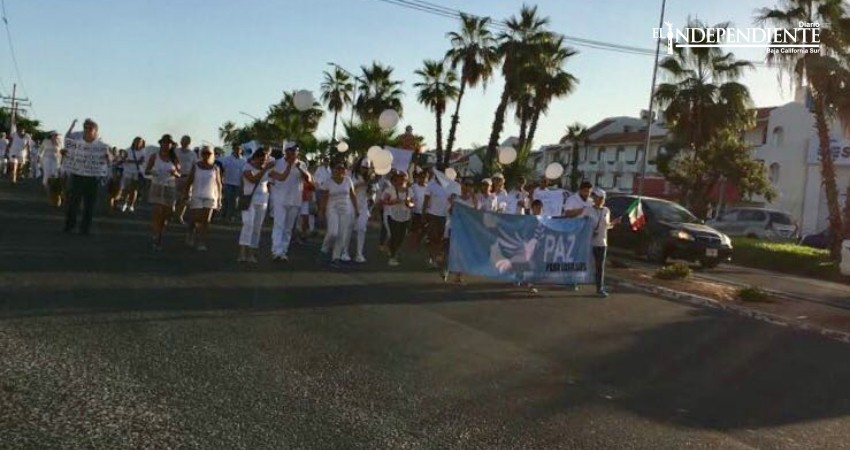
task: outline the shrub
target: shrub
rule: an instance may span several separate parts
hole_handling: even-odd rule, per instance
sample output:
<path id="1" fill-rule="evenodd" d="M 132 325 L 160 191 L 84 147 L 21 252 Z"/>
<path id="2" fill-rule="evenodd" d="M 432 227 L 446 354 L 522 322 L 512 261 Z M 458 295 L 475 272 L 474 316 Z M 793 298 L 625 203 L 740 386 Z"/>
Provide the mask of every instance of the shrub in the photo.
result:
<path id="1" fill-rule="evenodd" d="M 752 287 L 742 288 L 738 290 L 737 295 L 740 300 L 746 302 L 771 302 L 772 300 L 769 294 L 760 288 L 759 287 L 751 286 Z"/>
<path id="2" fill-rule="evenodd" d="M 680 262 L 677 262 L 663 267 L 657 270 L 655 277 L 659 279 L 668 280 L 686 279 L 692 275 L 692 270 L 688 264 Z"/>
<path id="3" fill-rule="evenodd" d="M 734 264 L 766 270 L 774 271 L 809 277 L 827 279 L 837 279 L 839 274 L 837 263 L 831 260 L 828 251 L 803 246 L 792 243 L 772 242 L 746 238 L 733 238 L 734 249 L 732 259 Z"/>

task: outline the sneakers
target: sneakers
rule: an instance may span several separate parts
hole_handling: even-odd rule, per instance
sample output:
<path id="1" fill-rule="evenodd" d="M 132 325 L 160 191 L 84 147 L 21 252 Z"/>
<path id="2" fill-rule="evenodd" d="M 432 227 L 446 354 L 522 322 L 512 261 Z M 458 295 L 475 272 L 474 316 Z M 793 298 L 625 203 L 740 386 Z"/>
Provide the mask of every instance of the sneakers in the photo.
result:
<path id="1" fill-rule="evenodd" d="M 129 213 L 134 213 L 135 209 L 133 205 L 130 205 L 127 209 Z"/>
<path id="2" fill-rule="evenodd" d="M 597 296 L 601 298 L 607 298 L 609 295 L 607 291 L 603 289 L 597 292 Z"/>
<path id="3" fill-rule="evenodd" d="M 362 255 L 357 255 L 354 261 L 357 263 L 362 264 L 367 262 L 364 256 Z"/>
<path id="4" fill-rule="evenodd" d="M 202 243 L 197 245 L 197 250 L 201 252 L 203 252 L 207 251 L 207 247 Z"/>
<path id="5" fill-rule="evenodd" d="M 344 254 L 340 257 L 340 261 L 343 262 L 351 262 L 351 259 L 349 255 L 345 254 Z"/>
<path id="6" fill-rule="evenodd" d="M 396 267 L 400 265 L 400 263 L 396 258 L 393 258 L 389 259 L 388 265 L 392 267 Z"/>
<path id="7" fill-rule="evenodd" d="M 126 212 L 128 207 L 126 203 L 122 205 L 120 209 L 121 213 Z"/>

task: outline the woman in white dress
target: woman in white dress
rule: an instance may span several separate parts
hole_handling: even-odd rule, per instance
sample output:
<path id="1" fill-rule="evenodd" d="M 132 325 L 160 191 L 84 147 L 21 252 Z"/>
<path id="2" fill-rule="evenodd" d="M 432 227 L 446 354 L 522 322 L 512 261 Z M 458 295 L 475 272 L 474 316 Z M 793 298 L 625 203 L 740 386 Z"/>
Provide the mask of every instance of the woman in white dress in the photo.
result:
<path id="1" fill-rule="evenodd" d="M 349 247 L 354 212 L 359 210 L 353 182 L 350 177 L 346 175 L 346 167 L 343 162 L 339 162 L 334 166 L 331 178 L 324 183 L 324 190 L 328 193 L 319 212 L 326 218 L 327 228 L 328 244 L 332 246 L 331 267 L 339 268 L 343 251 Z"/>
<path id="2" fill-rule="evenodd" d="M 40 147 L 39 159 L 42 163 L 43 178 L 43 182 L 48 194 L 50 204 L 54 206 L 61 206 L 62 200 L 62 185 L 60 175 L 60 169 L 62 157 L 61 153 L 62 145 L 61 139 L 58 132 L 53 131 L 50 135 L 49 139 L 45 140 Z"/>
<path id="3" fill-rule="evenodd" d="M 187 238 L 187 245 L 196 246 L 198 251 L 207 251 L 205 243 L 213 211 L 219 209 L 221 204 L 222 180 L 218 167 L 214 164 L 213 149 L 211 145 L 205 145 L 200 152 L 200 160 L 191 168 L 185 188 L 182 194 L 185 201 L 189 206 L 190 211 L 189 230 Z"/>
<path id="4" fill-rule="evenodd" d="M 176 179 L 179 175 L 179 164 L 174 149 L 175 143 L 168 133 L 159 140 L 160 148 L 158 152 L 150 156 L 146 165 L 145 173 L 151 177 L 151 185 L 149 193 L 149 201 L 153 206 L 152 217 L 153 249 L 159 252 L 162 248 L 162 236 L 169 219 L 173 214 L 176 198 Z"/>
<path id="5" fill-rule="evenodd" d="M 257 263 L 257 255 L 263 223 L 265 219 L 269 201 L 269 181 L 268 172 L 275 167 L 275 160 L 270 158 L 265 150 L 259 148 L 251 156 L 248 162 L 244 167 L 242 178 L 243 188 L 243 195 L 240 201 L 240 207 L 248 206 L 242 210 L 242 227 L 239 238 L 240 252 L 237 262 Z"/>
<path id="6" fill-rule="evenodd" d="M 365 263 L 366 261 L 364 254 L 365 242 L 370 214 L 368 198 L 370 185 L 373 183 L 373 174 L 371 170 L 369 160 L 364 157 L 356 162 L 353 178 L 355 193 L 359 210 L 356 211 L 356 217 L 354 226 L 356 254 L 354 261 L 358 263 Z M 347 251 L 343 253 L 342 258 L 344 262 Z"/>

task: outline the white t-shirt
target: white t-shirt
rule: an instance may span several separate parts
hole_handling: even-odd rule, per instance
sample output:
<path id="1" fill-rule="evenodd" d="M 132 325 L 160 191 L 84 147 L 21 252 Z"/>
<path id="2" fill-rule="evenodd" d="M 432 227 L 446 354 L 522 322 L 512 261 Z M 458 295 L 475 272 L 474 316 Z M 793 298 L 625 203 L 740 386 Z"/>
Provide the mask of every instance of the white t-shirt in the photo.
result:
<path id="1" fill-rule="evenodd" d="M 400 222 L 405 222 L 410 220 L 412 211 L 405 203 L 411 197 L 411 192 L 409 188 L 396 189 L 395 186 L 390 186 L 383 191 L 382 198 L 391 201 L 402 200 L 402 203 L 385 206 L 386 214 L 395 221 Z"/>
<path id="2" fill-rule="evenodd" d="M 411 186 L 410 188 L 414 202 L 413 212 L 417 214 L 421 214 L 423 209 L 425 196 L 427 185 L 419 185 L 418 183 Z"/>
<path id="3" fill-rule="evenodd" d="M 127 156 L 123 164 L 123 176 L 134 176 L 144 171 L 146 160 L 145 149 L 136 149 L 128 148 L 126 151 Z"/>
<path id="4" fill-rule="evenodd" d="M 566 211 L 578 209 L 582 209 L 594 206 L 589 196 L 587 200 L 581 198 L 580 193 L 576 193 L 567 198 L 563 207 L 564 211 Z"/>
<path id="5" fill-rule="evenodd" d="M 256 205 L 266 205 L 269 199 L 269 195 L 268 182 L 269 184 L 268 172 L 266 172 L 259 181 L 259 185 L 254 193 L 251 204 Z M 244 174 L 249 173 L 255 175 L 263 171 L 250 165 L 246 165 L 243 171 L 243 194 L 246 195 L 250 195 L 254 189 L 255 183 L 253 183 L 244 177 Z"/>
<path id="6" fill-rule="evenodd" d="M 510 203 L 517 203 L 512 198 L 509 192 L 503 189 L 502 191 L 498 192 L 494 192 L 496 211 L 505 213 L 509 211 L 515 211 L 516 207 L 512 209 Z"/>
<path id="7" fill-rule="evenodd" d="M 198 162 L 198 157 L 192 149 L 186 149 L 180 148 L 175 151 L 180 167 L 180 172 L 181 176 L 188 176 L 191 171 L 192 167 Z"/>
<path id="8" fill-rule="evenodd" d="M 436 180 L 432 180 L 426 187 L 425 196 L 430 198 L 427 214 L 443 217 L 447 215 L 449 204 L 449 200 L 451 193 Z"/>
<path id="9" fill-rule="evenodd" d="M 591 230 L 591 242 L 593 247 L 607 247 L 607 231 L 612 228 L 611 222 L 610 211 L 607 207 L 597 208 L 593 206 L 584 208 L 584 209 L 580 217 L 589 217 Z"/>
<path id="10" fill-rule="evenodd" d="M 361 211 L 368 211 L 368 190 L 369 186 L 365 179 L 358 175 L 354 176 L 354 183 L 355 195 L 357 199 L 359 207 Z"/>
<path id="11" fill-rule="evenodd" d="M 274 203 L 286 206 L 300 206 L 303 201 L 303 175 L 297 168 L 293 166 L 285 180 L 273 180 L 272 193 L 272 200 Z M 275 167 L 271 170 L 278 174 L 282 174 L 286 171 L 290 164 L 283 158 L 276 160 Z M 303 166 L 304 163 L 299 161 L 298 164 Z"/>
<path id="12" fill-rule="evenodd" d="M 170 161 L 163 160 L 157 153 L 151 157 L 154 158 L 154 163 L 151 169 L 152 179 L 153 184 L 171 187 L 175 187 L 175 179 L 172 172 L 176 169 L 176 166 Z"/>
<path id="13" fill-rule="evenodd" d="M 242 184 L 242 176 L 245 166 L 247 163 L 246 159 L 239 157 L 235 157 L 232 153 L 221 160 L 224 171 L 224 184 L 234 186 L 238 186 Z"/>
<path id="14" fill-rule="evenodd" d="M 507 206 L 506 204 L 505 213 L 510 214 L 524 214 L 524 210 L 527 206 L 528 193 L 524 191 L 516 190 L 512 190 L 508 195 Z"/>
<path id="15" fill-rule="evenodd" d="M 323 186 L 332 176 L 332 172 L 330 168 L 325 166 L 318 167 L 313 175 L 314 180 L 319 190 L 325 190 Z"/>
<path id="16" fill-rule="evenodd" d="M 27 154 L 27 149 L 32 147 L 33 143 L 30 135 L 26 134 L 24 136 L 20 136 L 16 133 L 12 134 L 10 149 L 9 147 L 9 153 L 10 157 L 26 158 Z"/>
<path id="17" fill-rule="evenodd" d="M 342 213 L 353 213 L 354 209 L 350 197 L 350 193 L 353 188 L 353 183 L 350 177 L 345 176 L 339 184 L 331 178 L 323 183 L 323 190 L 328 191 L 328 197 L 326 210 L 329 211 L 333 210 Z"/>
<path id="18" fill-rule="evenodd" d="M 0 139 L 0 152 L 4 157 L 6 151 L 8 147 L 8 142 L 7 138 L 4 138 Z"/>
<path id="19" fill-rule="evenodd" d="M 192 197 L 199 199 L 206 199 L 219 200 L 218 182 L 218 167 L 214 165 L 210 168 L 204 168 L 197 164 L 196 163 L 194 178 L 192 188 Z"/>
<path id="20" fill-rule="evenodd" d="M 491 193 L 486 195 L 478 192 L 475 196 L 476 202 L 478 205 L 478 209 L 487 212 L 493 212 L 497 211 L 497 199 L 496 195 Z"/>
<path id="21" fill-rule="evenodd" d="M 560 189 L 546 189 L 536 188 L 533 193 L 534 200 L 540 200 L 543 205 L 541 214 L 544 216 L 548 216 L 557 217 L 563 215 L 564 197 L 564 191 Z"/>

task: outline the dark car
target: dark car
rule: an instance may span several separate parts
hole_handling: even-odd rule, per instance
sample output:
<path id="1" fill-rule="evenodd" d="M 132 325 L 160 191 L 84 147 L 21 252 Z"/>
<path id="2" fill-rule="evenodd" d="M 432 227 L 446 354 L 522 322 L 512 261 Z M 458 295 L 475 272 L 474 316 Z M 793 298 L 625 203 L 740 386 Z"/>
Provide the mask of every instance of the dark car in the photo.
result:
<path id="1" fill-rule="evenodd" d="M 650 197 L 642 197 L 642 209 L 646 217 L 646 224 L 637 232 L 633 231 L 627 217 L 623 217 L 622 221 L 609 232 L 609 245 L 616 247 L 632 249 L 652 262 L 663 264 L 670 258 L 698 262 L 705 268 L 714 268 L 721 262 L 731 260 L 732 244 L 728 236 L 705 224 L 689 211 L 677 203 Z M 613 218 L 624 216 L 628 208 L 638 197 L 631 195 L 613 195 L 608 198 L 607 203 Z"/>

